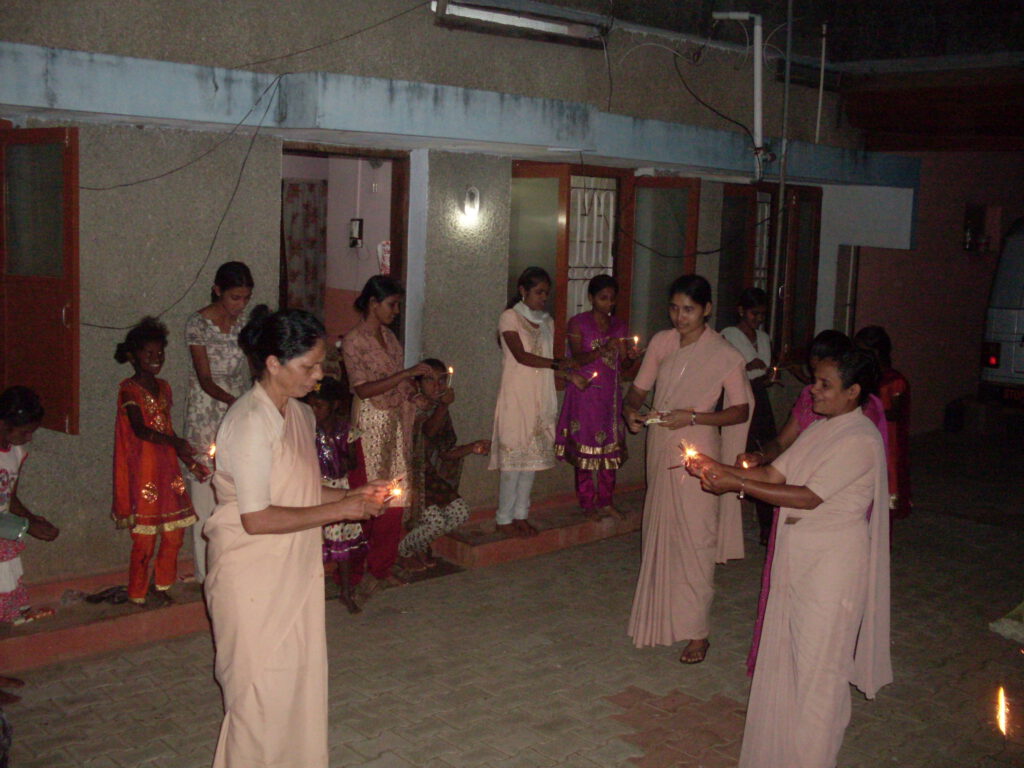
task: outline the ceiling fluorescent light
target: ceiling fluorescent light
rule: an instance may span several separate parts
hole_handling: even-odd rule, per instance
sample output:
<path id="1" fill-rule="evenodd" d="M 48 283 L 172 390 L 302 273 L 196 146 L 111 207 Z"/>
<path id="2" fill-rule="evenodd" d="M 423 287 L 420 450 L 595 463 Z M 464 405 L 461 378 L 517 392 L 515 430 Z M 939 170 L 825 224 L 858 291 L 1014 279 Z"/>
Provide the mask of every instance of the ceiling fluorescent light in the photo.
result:
<path id="1" fill-rule="evenodd" d="M 504 28 L 508 34 L 581 44 L 591 44 L 600 48 L 600 40 L 605 31 L 603 27 L 569 18 L 563 18 L 545 13 L 537 13 L 535 4 L 529 11 L 520 11 L 495 4 L 446 2 L 434 0 L 430 5 L 441 24 L 483 31 L 501 32 Z M 554 6 L 544 6 L 545 10 L 558 11 Z"/>

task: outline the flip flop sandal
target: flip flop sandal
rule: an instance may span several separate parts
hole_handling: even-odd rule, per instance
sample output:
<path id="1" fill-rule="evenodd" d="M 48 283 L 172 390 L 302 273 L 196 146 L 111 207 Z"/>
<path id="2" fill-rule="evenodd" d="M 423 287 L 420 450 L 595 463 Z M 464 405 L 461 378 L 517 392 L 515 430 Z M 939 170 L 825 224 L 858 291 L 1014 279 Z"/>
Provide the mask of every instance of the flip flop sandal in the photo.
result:
<path id="1" fill-rule="evenodd" d="M 120 586 L 112 586 L 93 594 L 88 595 L 83 599 L 90 604 L 96 604 L 108 601 L 111 596 L 119 590 L 125 588 Z"/>
<path id="2" fill-rule="evenodd" d="M 702 652 L 700 652 L 699 658 L 695 656 L 699 653 L 695 651 L 692 654 L 691 658 L 687 658 L 687 653 L 685 648 L 679 658 L 680 663 L 687 664 L 698 664 L 703 662 L 706 658 L 706 656 L 710 647 L 710 643 L 706 641 Z"/>
<path id="3" fill-rule="evenodd" d="M 34 621 L 51 617 L 55 614 L 54 608 L 45 607 L 37 609 L 28 608 L 24 610 L 13 620 L 12 624 L 16 626 L 22 625 Z"/>

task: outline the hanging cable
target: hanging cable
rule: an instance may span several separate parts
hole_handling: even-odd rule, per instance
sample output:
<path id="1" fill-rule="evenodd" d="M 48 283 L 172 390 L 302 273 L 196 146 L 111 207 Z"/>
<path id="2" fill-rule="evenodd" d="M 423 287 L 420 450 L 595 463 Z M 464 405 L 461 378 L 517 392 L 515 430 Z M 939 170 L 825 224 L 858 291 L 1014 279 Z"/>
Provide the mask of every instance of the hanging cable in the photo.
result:
<path id="1" fill-rule="evenodd" d="M 747 135 L 750 140 L 752 146 L 756 152 L 757 148 L 753 135 L 749 128 L 742 123 L 728 116 L 709 104 L 698 96 L 692 89 L 687 82 L 679 66 L 680 53 L 674 51 L 673 65 L 680 81 L 691 97 L 704 107 L 719 117 L 741 128 Z"/>
<path id="2" fill-rule="evenodd" d="M 270 89 L 277 85 L 289 73 L 284 73 L 276 76 L 259 95 L 254 103 L 238 123 L 233 126 L 224 137 L 209 148 L 192 159 L 180 165 L 161 173 L 127 182 L 104 186 L 96 186 L 80 185 L 79 189 L 90 191 L 105 191 L 138 185 L 170 176 L 191 166 L 213 153 L 226 143 L 241 127 L 258 106 Z"/>
<path id="3" fill-rule="evenodd" d="M 309 47 L 292 51 L 284 54 L 246 62 L 235 65 L 233 69 L 242 69 L 294 57 L 330 46 L 344 41 L 365 33 L 389 23 L 417 10 L 430 5 L 430 0 L 426 0 L 414 4 L 406 9 L 365 27 L 346 34 Z"/>
<path id="4" fill-rule="evenodd" d="M 156 317 L 161 317 L 182 302 L 197 283 L 212 255 L 222 227 L 237 195 L 249 159 L 256 140 L 265 119 L 273 102 L 273 98 L 270 98 L 259 122 L 250 139 L 229 198 L 218 221 L 205 256 L 196 271 L 195 275 L 188 285 L 175 301 L 157 313 Z M 111 330 L 127 330 L 133 327 L 134 323 L 126 325 L 110 325 L 81 321 L 79 325 L 93 328 Z M 279 88 L 280 78 L 277 78 Z"/>

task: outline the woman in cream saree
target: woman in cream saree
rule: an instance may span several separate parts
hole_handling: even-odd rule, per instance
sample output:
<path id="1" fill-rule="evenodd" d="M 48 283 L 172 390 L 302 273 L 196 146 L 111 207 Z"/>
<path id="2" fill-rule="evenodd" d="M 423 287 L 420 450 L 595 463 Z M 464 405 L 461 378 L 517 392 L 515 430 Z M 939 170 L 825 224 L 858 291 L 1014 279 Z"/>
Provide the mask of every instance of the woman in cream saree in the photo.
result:
<path id="1" fill-rule="evenodd" d="M 752 399 L 742 356 L 718 334 L 705 326 L 711 310 L 710 287 L 702 276 L 688 275 L 675 280 L 670 290 L 669 312 L 675 328 L 654 335 L 626 400 L 624 414 L 630 430 L 637 431 L 648 420 L 638 412 L 650 389 L 655 391 L 653 411 L 647 416 L 662 419 L 647 428 L 647 492 L 644 508 L 642 559 L 628 631 L 637 647 L 689 641 L 680 658 L 683 663 L 699 663 L 707 652 L 715 563 L 744 556 L 739 504 L 735 497 L 721 500 L 701 491 L 699 483 L 681 468 L 681 439 L 706 455 L 731 457 L 743 450 Z M 724 391 L 724 410 L 715 410 Z"/>

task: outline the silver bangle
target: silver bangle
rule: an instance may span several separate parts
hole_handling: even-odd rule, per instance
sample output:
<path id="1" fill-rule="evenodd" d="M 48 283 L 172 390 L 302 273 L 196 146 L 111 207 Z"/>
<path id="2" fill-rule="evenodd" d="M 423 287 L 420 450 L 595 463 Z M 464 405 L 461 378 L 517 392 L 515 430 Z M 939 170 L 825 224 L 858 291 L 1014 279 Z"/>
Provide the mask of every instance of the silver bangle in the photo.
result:
<path id="1" fill-rule="evenodd" d="M 690 424 L 691 427 L 696 425 L 697 413 L 696 411 L 691 411 L 691 415 Z"/>

